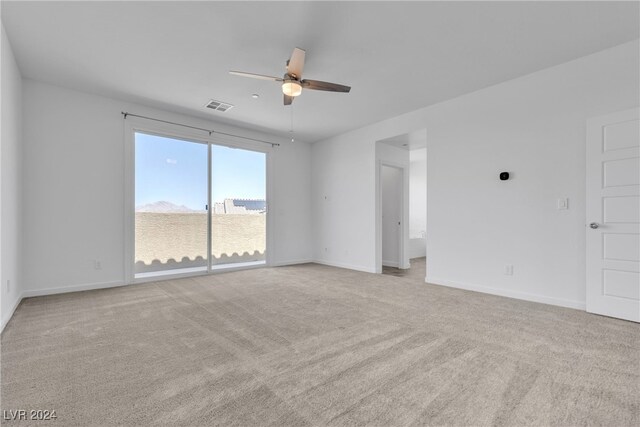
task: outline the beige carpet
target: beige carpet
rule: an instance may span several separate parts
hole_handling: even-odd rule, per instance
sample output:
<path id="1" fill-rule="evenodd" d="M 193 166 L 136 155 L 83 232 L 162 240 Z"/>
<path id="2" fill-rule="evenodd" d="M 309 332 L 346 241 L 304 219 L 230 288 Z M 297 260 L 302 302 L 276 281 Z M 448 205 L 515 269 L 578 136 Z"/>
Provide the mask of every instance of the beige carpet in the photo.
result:
<path id="1" fill-rule="evenodd" d="M 426 260 L 425 256 L 420 258 L 415 258 L 410 260 L 410 264 L 411 268 L 407 269 L 401 269 L 393 267 L 383 266 L 382 269 L 382 273 L 388 275 L 407 278 L 421 283 L 425 280 L 426 272 Z"/>
<path id="2" fill-rule="evenodd" d="M 263 269 L 24 300 L 2 336 L 2 409 L 56 409 L 57 420 L 36 425 L 235 425 L 239 426 L 372 425 L 382 426 L 429 425 L 576 425 L 637 426 L 640 422 L 640 325 L 572 310 L 424 284 L 419 278 L 368 274 L 310 264 L 301 266 Z"/>

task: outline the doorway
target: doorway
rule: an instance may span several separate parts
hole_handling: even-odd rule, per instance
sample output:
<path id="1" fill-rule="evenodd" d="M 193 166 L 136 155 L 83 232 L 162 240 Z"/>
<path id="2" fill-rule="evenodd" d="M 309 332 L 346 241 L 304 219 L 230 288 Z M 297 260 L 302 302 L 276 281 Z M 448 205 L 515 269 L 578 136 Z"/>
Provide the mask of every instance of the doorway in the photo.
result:
<path id="1" fill-rule="evenodd" d="M 640 110 L 633 109 L 589 120 L 587 125 L 586 160 L 586 308 L 588 312 L 640 322 Z"/>
<path id="2" fill-rule="evenodd" d="M 376 162 L 376 272 L 402 277 L 423 282 L 426 277 L 426 211 L 427 181 L 426 128 L 416 131 L 383 139 L 376 142 Z"/>
<path id="3" fill-rule="evenodd" d="M 403 265 L 402 261 L 403 257 L 403 234 L 402 230 L 403 216 L 403 169 L 382 164 L 380 172 L 381 204 L 382 266 L 384 271 L 385 267 L 401 268 Z"/>

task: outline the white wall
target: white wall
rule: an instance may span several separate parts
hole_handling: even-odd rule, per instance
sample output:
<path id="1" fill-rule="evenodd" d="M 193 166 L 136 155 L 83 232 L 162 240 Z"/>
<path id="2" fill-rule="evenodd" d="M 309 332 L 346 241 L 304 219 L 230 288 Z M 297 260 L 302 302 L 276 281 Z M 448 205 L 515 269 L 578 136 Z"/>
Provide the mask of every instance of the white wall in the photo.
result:
<path id="1" fill-rule="evenodd" d="M 321 263 L 363 271 L 376 272 L 376 215 L 375 206 L 376 202 L 375 185 L 376 165 L 375 138 L 351 139 L 350 134 L 343 134 L 325 142 L 312 144 L 312 200 L 314 259 Z"/>
<path id="2" fill-rule="evenodd" d="M 427 177 L 426 148 L 410 150 L 410 199 L 410 203 L 409 257 L 412 259 L 426 256 L 426 202 L 427 190 L 426 183 Z"/>
<path id="3" fill-rule="evenodd" d="M 1 117 L 0 168 L 1 174 L 0 213 L 1 217 L 0 224 L 1 247 L 0 252 L 0 298 L 1 320 L 0 331 L 4 328 L 20 300 L 22 289 L 22 279 L 20 265 L 21 240 L 19 231 L 21 227 L 21 193 L 20 189 L 22 138 L 22 78 L 16 63 L 9 40 L 2 25 L 1 32 L 1 87 L 0 91 L 1 105 Z M 10 289 L 7 289 L 7 281 L 10 281 Z"/>
<path id="4" fill-rule="evenodd" d="M 237 134 L 279 142 L 282 146 L 272 149 L 273 173 L 270 206 L 275 244 L 271 248 L 274 265 L 311 260 L 310 195 L 310 148 L 308 144 L 287 141 L 245 130 L 50 85 L 26 79 L 24 83 L 24 217 L 23 232 L 24 282 L 27 295 L 33 295 L 122 284 L 124 280 L 124 124 L 121 111 L 125 111 Z M 101 261 L 102 270 L 95 270 L 92 263 L 95 258 Z"/>
<path id="5" fill-rule="evenodd" d="M 368 266 L 374 263 L 372 243 L 366 236 L 372 222 L 374 176 L 372 154 L 375 141 L 426 127 L 428 132 L 427 185 L 427 281 L 584 309 L 585 292 L 585 120 L 590 117 L 639 106 L 639 42 L 634 41 L 591 55 L 313 144 L 312 187 L 320 192 L 314 195 L 315 235 L 320 236 L 315 253 L 322 255 L 321 246 L 330 247 L 341 253 L 343 265 Z M 350 211 L 323 209 L 319 193 L 330 192 L 334 200 L 349 201 Z M 558 197 L 570 198 L 570 210 L 555 210 Z M 506 182 L 498 181 L 498 172 L 511 171 L 514 179 Z M 514 276 L 503 275 L 505 263 L 514 265 Z"/>
<path id="6" fill-rule="evenodd" d="M 422 149 L 412 150 L 409 152 L 410 160 L 410 177 L 409 181 L 410 191 L 410 238 L 418 238 L 422 237 L 422 233 L 426 231 L 426 221 L 427 191 L 426 187 L 427 183 L 427 151 L 425 147 Z"/>
<path id="7" fill-rule="evenodd" d="M 638 106 L 638 42 L 636 41 L 313 144 L 285 143 L 275 151 L 271 213 L 275 212 L 274 233 L 280 241 L 272 250 L 275 263 L 303 261 L 313 257 L 320 262 L 367 271 L 376 271 L 376 142 L 380 139 L 428 128 L 428 281 L 576 307 L 584 305 L 584 121 L 589 117 Z M 123 122 L 119 111 L 126 110 L 257 137 L 255 133 L 27 80 L 23 82 L 23 238 L 23 287 L 28 295 L 85 287 L 118 284 L 123 281 Z M 5 97 L 5 52 L 3 48 L 2 178 L 5 189 L 5 123 L 18 123 L 20 118 L 5 119 L 4 102 L 19 106 L 19 93 L 12 98 Z M 2 272 L 5 276 L 5 198 L 2 194 Z M 557 197 L 570 197 L 569 211 L 555 210 Z M 514 173 L 511 181 L 499 182 L 496 174 L 503 169 Z M 514 264 L 514 276 L 502 275 L 505 263 Z M 94 270 L 90 259 L 101 259 L 103 270 Z M 313 238 L 308 220 L 313 217 Z"/>

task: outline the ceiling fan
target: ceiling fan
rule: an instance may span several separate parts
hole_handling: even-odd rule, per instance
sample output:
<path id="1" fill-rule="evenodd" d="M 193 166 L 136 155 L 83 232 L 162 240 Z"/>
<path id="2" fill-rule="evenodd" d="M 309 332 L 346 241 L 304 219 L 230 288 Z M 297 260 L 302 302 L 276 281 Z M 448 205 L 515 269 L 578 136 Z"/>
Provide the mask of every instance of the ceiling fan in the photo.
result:
<path id="1" fill-rule="evenodd" d="M 303 88 L 307 89 L 347 93 L 352 89 L 348 86 L 322 81 L 306 79 L 301 79 L 304 66 L 305 56 L 305 50 L 295 47 L 290 58 L 286 63 L 286 72 L 282 78 L 238 71 L 230 71 L 230 74 L 240 76 L 273 81 L 282 82 L 282 88 L 284 95 L 284 105 L 291 105 L 294 98 L 302 93 Z"/>

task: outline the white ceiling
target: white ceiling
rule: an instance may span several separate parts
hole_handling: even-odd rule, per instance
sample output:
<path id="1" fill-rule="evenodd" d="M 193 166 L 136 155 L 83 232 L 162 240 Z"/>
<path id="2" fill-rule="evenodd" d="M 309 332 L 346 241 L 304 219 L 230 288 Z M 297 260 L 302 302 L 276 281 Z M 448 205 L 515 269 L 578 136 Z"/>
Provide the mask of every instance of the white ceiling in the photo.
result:
<path id="1" fill-rule="evenodd" d="M 2 18 L 24 77 L 279 134 L 287 135 L 291 125 L 291 108 L 283 106 L 281 88 L 275 83 L 228 75 L 230 69 L 280 76 L 294 46 L 308 50 L 304 77 L 352 85 L 350 95 L 306 90 L 293 104 L 293 122 L 297 139 L 312 142 L 614 46 L 639 37 L 639 2 L 187 2 L 2 2 Z M 202 108 L 211 98 L 235 104 L 235 108 L 224 114 Z M 259 100 L 251 99 L 252 93 L 260 94 Z"/>
<path id="2" fill-rule="evenodd" d="M 379 142 L 399 148 L 407 150 L 413 150 L 425 148 L 427 147 L 427 129 L 422 129 L 409 133 L 403 134 L 380 140 Z"/>

